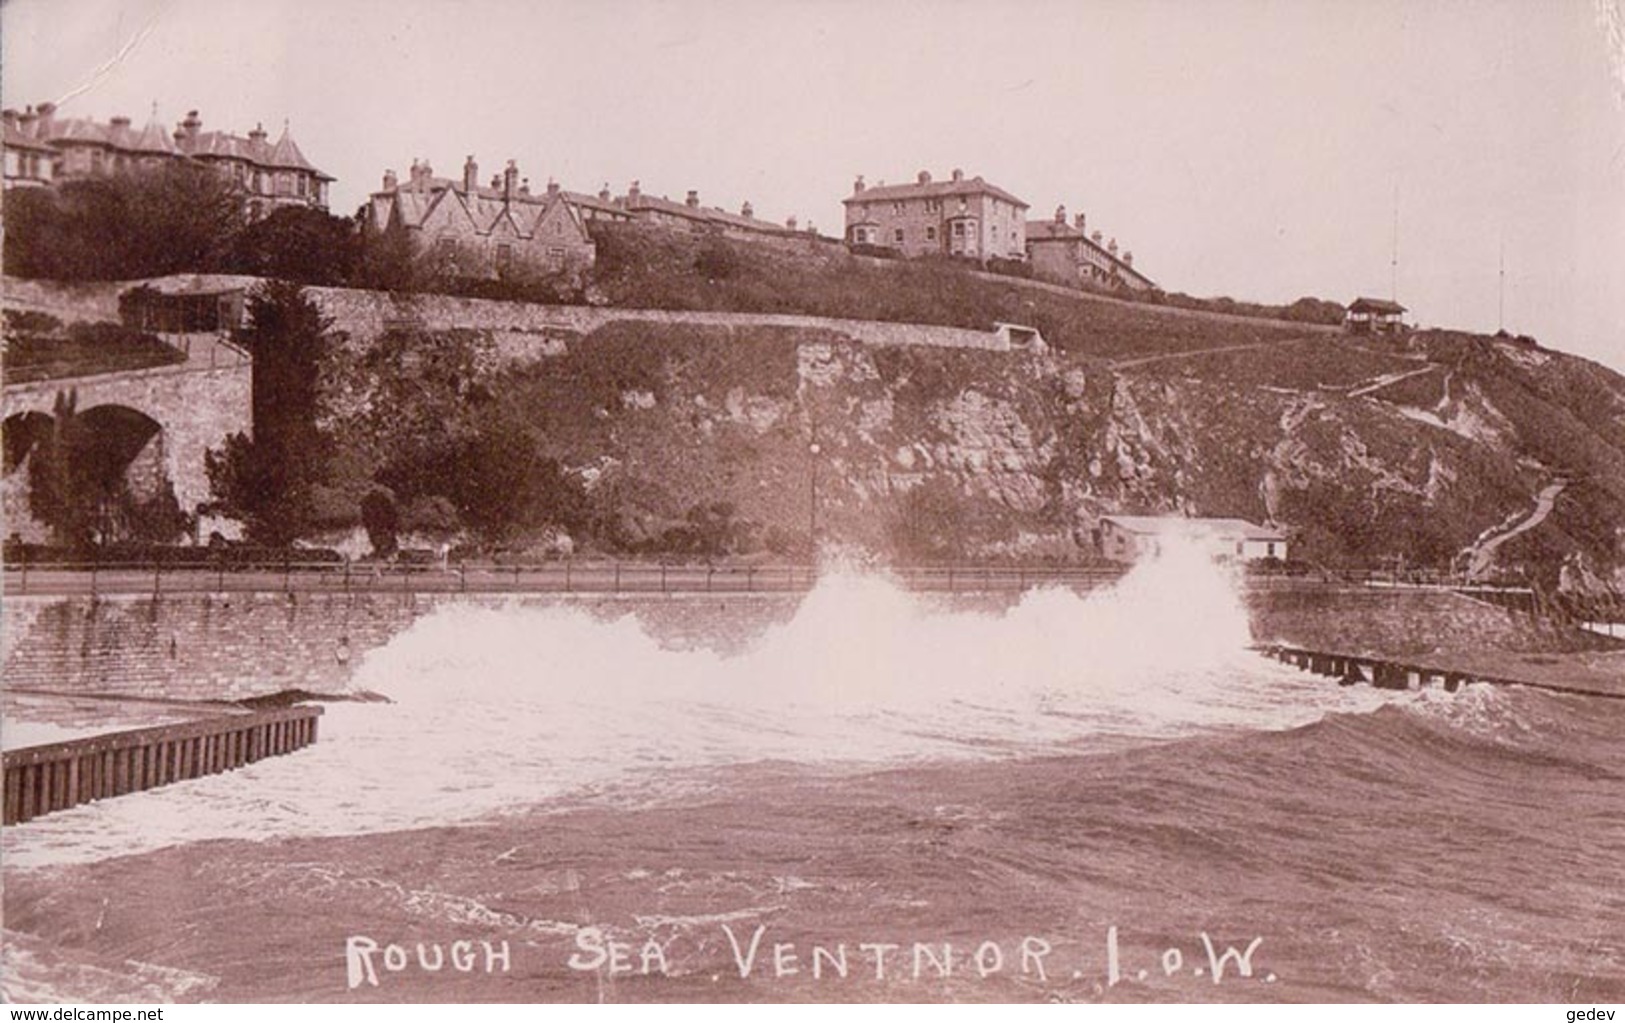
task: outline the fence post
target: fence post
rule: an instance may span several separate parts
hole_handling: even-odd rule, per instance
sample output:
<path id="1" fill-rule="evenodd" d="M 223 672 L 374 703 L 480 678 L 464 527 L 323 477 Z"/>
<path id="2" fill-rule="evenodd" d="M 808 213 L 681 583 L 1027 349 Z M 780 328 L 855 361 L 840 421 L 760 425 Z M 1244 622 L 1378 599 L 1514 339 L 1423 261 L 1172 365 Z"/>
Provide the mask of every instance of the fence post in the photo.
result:
<path id="1" fill-rule="evenodd" d="M 565 580 L 564 589 L 566 593 L 572 592 L 572 571 L 573 559 L 567 557 L 565 569 Z"/>
<path id="2" fill-rule="evenodd" d="M 955 581 L 955 572 L 954 568 L 951 564 L 948 569 L 948 591 L 952 593 L 956 592 Z"/>
<path id="3" fill-rule="evenodd" d="M 621 563 L 617 560 L 614 564 L 614 576 L 613 589 L 616 594 L 621 593 Z"/>
<path id="4" fill-rule="evenodd" d="M 154 583 L 153 594 L 155 598 L 159 596 L 161 591 L 160 575 L 161 571 L 161 561 L 159 557 L 155 555 L 153 562 L 153 571 Z"/>
<path id="5" fill-rule="evenodd" d="M 291 552 L 284 550 L 283 554 L 284 566 L 284 588 L 285 594 L 291 592 Z"/>
<path id="6" fill-rule="evenodd" d="M 459 561 L 458 568 L 460 590 L 466 594 L 467 591 L 466 562 Z"/>

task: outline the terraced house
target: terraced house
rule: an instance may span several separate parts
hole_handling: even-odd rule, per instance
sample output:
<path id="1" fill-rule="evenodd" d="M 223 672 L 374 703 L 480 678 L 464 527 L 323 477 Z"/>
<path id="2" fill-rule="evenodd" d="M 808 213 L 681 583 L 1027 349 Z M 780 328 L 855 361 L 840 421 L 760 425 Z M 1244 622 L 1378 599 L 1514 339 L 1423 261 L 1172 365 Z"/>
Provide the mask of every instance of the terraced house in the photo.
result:
<path id="1" fill-rule="evenodd" d="M 577 272 L 593 264 L 596 250 L 583 222 L 589 218 L 626 219 L 626 212 L 611 203 L 564 191 L 551 182 L 542 193 L 533 193 L 513 160 L 484 187 L 479 183 L 477 162 L 469 155 L 460 181 L 435 176 L 428 161 L 413 161 L 407 181 L 401 183 L 393 170 L 385 172 L 381 189 L 370 197 L 366 226 L 370 231 L 405 230 L 423 255 L 443 271 L 470 278 L 491 278 L 528 269 L 552 272 Z"/>
<path id="2" fill-rule="evenodd" d="M 914 184 L 866 186 L 861 176 L 856 179 L 852 195 L 844 200 L 848 243 L 889 248 L 909 257 L 942 254 L 978 259 L 1026 259 L 1026 212 L 1028 204 L 978 176 L 968 179 L 956 168 L 947 181 L 933 181 L 930 172 L 920 171 Z"/>
<path id="3" fill-rule="evenodd" d="M 127 116 L 115 116 L 105 123 L 88 118 L 60 118 L 54 104 L 46 103 L 22 111 L 4 110 L 5 187 L 40 186 L 60 181 L 151 168 L 178 161 L 191 161 L 213 168 L 243 187 L 250 212 L 257 216 L 284 205 L 328 208 L 328 185 L 335 179 L 311 164 L 294 141 L 286 124 L 274 144 L 260 125 L 244 136 L 221 131 L 204 132 L 198 111 L 190 111 L 171 134 L 154 117 L 138 131 Z"/>
<path id="4" fill-rule="evenodd" d="M 1104 241 L 1100 230 L 1087 234 L 1085 214 L 1080 213 L 1073 224 L 1068 223 L 1065 205 L 1058 206 L 1051 221 L 1030 221 L 1026 226 L 1028 253 L 1034 275 L 1041 279 L 1069 286 L 1090 285 L 1137 290 L 1148 290 L 1156 286 L 1152 280 L 1135 268 L 1133 252 L 1120 252 L 1115 238 Z"/>

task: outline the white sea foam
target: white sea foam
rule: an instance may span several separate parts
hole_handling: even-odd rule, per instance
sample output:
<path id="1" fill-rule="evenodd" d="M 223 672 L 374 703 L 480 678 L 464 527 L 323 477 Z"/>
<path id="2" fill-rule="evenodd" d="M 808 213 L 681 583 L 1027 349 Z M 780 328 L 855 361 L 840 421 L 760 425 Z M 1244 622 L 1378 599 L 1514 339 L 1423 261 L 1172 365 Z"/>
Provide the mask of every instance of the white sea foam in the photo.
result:
<path id="1" fill-rule="evenodd" d="M 12 866 L 97 858 L 205 838 L 358 833 L 455 822 L 559 797 L 590 798 L 608 785 L 655 799 L 693 781 L 691 768 L 769 760 L 825 765 L 1090 751 L 1106 744 L 1174 738 L 1224 728 L 1273 729 L 1305 724 L 1331 711 L 1367 709 L 1387 697 L 1365 686 L 1345 690 L 1249 653 L 1247 621 L 1232 580 L 1196 552 L 1174 551 L 1136 568 L 1115 587 L 1082 597 L 1063 589 L 1036 590 L 1004 614 L 929 610 L 881 576 L 838 572 L 825 576 L 790 621 L 770 629 L 740 655 L 663 649 L 631 616 L 608 624 L 572 607 L 441 607 L 363 661 L 356 684 L 388 695 L 394 703 L 329 705 L 316 746 L 231 772 L 54 814 L 5 833 L 6 859 Z"/>

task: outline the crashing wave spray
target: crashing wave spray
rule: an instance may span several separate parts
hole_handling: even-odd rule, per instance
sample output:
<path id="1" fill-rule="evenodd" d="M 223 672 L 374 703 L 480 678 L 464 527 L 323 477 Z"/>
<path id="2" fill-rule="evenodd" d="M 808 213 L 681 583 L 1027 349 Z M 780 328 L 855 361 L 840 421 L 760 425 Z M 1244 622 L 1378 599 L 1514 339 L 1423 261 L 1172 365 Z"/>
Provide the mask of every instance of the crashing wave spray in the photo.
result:
<path id="1" fill-rule="evenodd" d="M 618 799 L 657 799 L 707 781 L 693 769 L 766 760 L 828 766 L 1083 752 L 1222 729 L 1284 728 L 1382 701 L 1376 690 L 1327 687 L 1250 654 L 1247 618 L 1231 578 L 1198 550 L 1175 547 L 1131 570 L 1116 586 L 1083 596 L 1061 588 L 1036 589 L 1003 613 L 945 610 L 916 598 L 881 576 L 837 572 L 822 578 L 789 621 L 769 628 L 739 655 L 666 649 L 631 616 L 605 623 L 578 606 L 441 606 L 363 661 L 355 685 L 388 694 L 393 704 L 329 705 L 320 743 L 296 756 L 273 758 L 234 772 L 94 805 L 31 824 L 26 841 L 7 850 L 27 860 L 104 855 L 201 838 L 354 833 L 447 823 L 556 799 L 584 799 L 612 787 Z"/>

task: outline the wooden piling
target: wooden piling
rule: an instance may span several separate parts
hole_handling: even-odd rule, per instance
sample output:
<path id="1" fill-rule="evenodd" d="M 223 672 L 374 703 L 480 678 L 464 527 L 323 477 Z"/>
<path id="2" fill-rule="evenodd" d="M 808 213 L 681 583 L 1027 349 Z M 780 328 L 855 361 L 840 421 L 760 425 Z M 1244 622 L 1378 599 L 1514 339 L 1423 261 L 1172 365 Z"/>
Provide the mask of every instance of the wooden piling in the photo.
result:
<path id="1" fill-rule="evenodd" d="M 3 824 L 18 824 L 50 812 L 226 770 L 271 756 L 294 751 L 315 742 L 320 706 L 299 706 L 107 734 L 63 742 L 4 751 L 0 758 L 3 769 Z"/>

